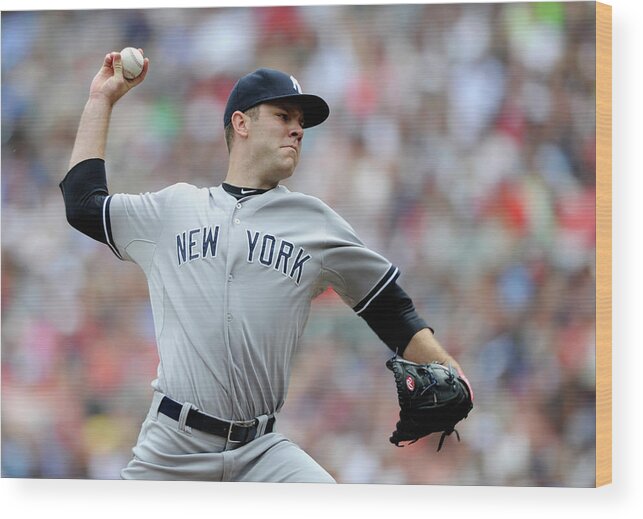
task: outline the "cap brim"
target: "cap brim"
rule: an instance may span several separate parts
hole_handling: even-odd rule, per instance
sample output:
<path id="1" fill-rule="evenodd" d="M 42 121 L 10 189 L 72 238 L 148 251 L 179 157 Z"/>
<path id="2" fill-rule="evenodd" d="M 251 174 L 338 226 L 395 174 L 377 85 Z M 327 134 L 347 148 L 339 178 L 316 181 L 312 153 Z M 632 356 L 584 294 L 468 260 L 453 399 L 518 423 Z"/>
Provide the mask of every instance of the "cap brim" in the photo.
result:
<path id="1" fill-rule="evenodd" d="M 295 102 L 301 106 L 304 116 L 304 123 L 303 128 L 309 128 L 320 124 L 328 118 L 330 111 L 328 104 L 320 97 L 312 94 L 297 94 L 293 95 L 278 96 L 263 99 L 254 104 L 253 106 L 264 103 L 281 100 L 287 100 Z"/>

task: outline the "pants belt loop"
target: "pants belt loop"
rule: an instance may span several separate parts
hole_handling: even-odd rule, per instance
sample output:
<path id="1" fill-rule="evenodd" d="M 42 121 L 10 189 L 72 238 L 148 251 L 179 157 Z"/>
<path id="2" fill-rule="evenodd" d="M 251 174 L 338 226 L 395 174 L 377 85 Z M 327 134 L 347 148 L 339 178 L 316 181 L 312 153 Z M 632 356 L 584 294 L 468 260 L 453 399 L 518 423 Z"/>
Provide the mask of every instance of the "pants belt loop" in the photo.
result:
<path id="1" fill-rule="evenodd" d="M 268 415 L 262 415 L 256 418 L 258 422 L 257 426 L 257 430 L 256 435 L 257 438 L 263 435 L 265 432 L 266 427 L 269 417 Z"/>
<path id="2" fill-rule="evenodd" d="M 157 419 L 159 412 L 159 408 L 162 400 L 165 395 L 157 391 L 155 391 L 153 395 L 152 404 L 150 410 L 150 414 L 153 418 Z"/>
<path id="3" fill-rule="evenodd" d="M 189 411 L 193 408 L 192 404 L 188 402 L 183 404 L 179 417 L 178 422 L 178 429 L 186 432 L 190 432 L 191 428 L 186 425 L 186 423 Z"/>

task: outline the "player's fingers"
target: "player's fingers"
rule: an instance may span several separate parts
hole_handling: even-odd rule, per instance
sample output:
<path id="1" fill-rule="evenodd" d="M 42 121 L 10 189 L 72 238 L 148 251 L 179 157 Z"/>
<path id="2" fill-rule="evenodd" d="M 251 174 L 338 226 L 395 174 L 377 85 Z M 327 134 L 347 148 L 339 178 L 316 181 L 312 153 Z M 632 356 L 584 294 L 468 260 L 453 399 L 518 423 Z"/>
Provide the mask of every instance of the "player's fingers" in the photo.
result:
<path id="1" fill-rule="evenodd" d="M 149 68 L 149 65 L 150 61 L 148 57 L 144 58 L 144 63 L 142 72 L 140 76 L 141 80 L 142 81 L 145 76 L 146 75 Z"/>
<path id="2" fill-rule="evenodd" d="M 469 392 L 472 403 L 474 400 L 474 394 L 473 389 L 470 382 L 469 381 L 462 371 L 463 370 L 458 370 L 458 373 L 460 377 L 465 383 Z"/>
<path id="3" fill-rule="evenodd" d="M 144 58 L 144 63 L 142 71 L 140 75 L 133 79 L 128 81 L 133 85 L 131 86 L 136 86 L 144 80 L 148 70 L 149 66 L 149 58 Z"/>
<path id="4" fill-rule="evenodd" d="M 113 52 L 112 55 L 112 60 L 114 72 L 114 76 L 118 79 L 123 79 L 123 69 L 121 56 L 119 52 Z"/>
<path id="5" fill-rule="evenodd" d="M 107 69 L 112 70 L 113 61 L 113 57 L 111 52 L 107 54 L 106 54 L 103 61 L 102 65 L 102 69 Z"/>

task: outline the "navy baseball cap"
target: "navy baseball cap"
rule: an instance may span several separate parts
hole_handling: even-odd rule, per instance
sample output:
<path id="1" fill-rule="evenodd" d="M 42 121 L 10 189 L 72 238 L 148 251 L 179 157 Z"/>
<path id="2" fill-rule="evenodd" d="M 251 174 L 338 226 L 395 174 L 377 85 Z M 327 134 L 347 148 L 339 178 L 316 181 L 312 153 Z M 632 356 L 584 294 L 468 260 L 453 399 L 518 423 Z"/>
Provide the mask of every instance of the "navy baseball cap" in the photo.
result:
<path id="1" fill-rule="evenodd" d="M 239 79 L 233 88 L 228 98 L 224 115 L 224 127 L 229 124 L 233 113 L 238 110 L 242 112 L 261 103 L 278 100 L 292 100 L 301 106 L 304 114 L 304 129 L 321 124 L 328 116 L 330 112 L 329 106 L 321 97 L 310 94 L 304 94 L 297 80 L 291 75 L 273 69 L 261 68 Z"/>

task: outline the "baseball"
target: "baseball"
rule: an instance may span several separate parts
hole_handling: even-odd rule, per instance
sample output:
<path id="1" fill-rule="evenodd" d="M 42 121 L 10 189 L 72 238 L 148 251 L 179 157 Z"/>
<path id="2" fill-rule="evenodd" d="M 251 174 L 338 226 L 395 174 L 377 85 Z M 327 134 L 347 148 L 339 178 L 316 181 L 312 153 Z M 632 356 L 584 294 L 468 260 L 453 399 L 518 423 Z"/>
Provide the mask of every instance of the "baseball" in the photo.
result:
<path id="1" fill-rule="evenodd" d="M 144 57 L 141 51 L 132 47 L 126 47 L 121 51 L 121 55 L 123 70 L 123 76 L 127 79 L 133 79 L 139 76 L 142 72 L 144 64 Z"/>

